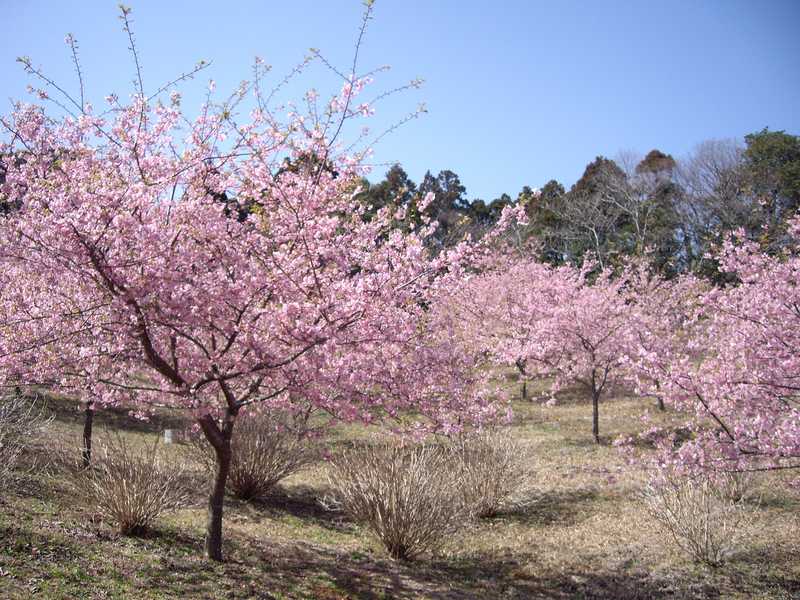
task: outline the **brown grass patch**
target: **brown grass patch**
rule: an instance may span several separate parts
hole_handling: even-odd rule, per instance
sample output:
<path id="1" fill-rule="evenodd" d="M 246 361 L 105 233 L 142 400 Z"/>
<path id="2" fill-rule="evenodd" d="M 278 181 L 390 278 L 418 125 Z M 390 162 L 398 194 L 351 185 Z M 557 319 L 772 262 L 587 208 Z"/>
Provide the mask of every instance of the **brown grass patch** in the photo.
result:
<path id="1" fill-rule="evenodd" d="M 361 527 L 338 514 L 323 511 L 315 501 L 326 493 L 322 464 L 291 476 L 263 502 L 253 504 L 230 500 L 226 503 L 225 550 L 230 562 L 209 567 L 202 557 L 204 514 L 202 489 L 197 491 L 196 506 L 159 519 L 154 533 L 142 539 L 121 538 L 107 523 L 86 521 L 60 480 L 30 473 L 0 507 L 0 598 L 277 598 L 416 599 L 571 598 L 647 599 L 764 598 L 785 599 L 800 596 L 800 527 L 800 499 L 783 481 L 788 475 L 767 475 L 757 482 L 761 499 L 752 535 L 743 549 L 721 568 L 712 570 L 696 564 L 664 542 L 638 498 L 646 477 L 627 469 L 623 459 L 609 443 L 598 446 L 590 441 L 590 404 L 575 402 L 549 408 L 537 403 L 518 403 L 511 433 L 536 476 L 538 503 L 475 523 L 439 549 L 410 566 L 391 561 Z M 650 409 L 655 424 L 671 426 L 680 422 L 672 413 L 658 414 L 650 400 L 610 399 L 601 405 L 601 430 L 606 440 L 640 431 L 642 411 Z M 97 427 L 116 429 L 132 439 L 148 440 L 161 431 L 158 425 L 139 424 L 127 431 L 121 418 L 108 419 L 100 412 Z M 52 426 L 65 439 L 80 440 L 80 418 L 64 414 Z M 340 442 L 363 436 L 363 430 L 344 426 L 334 433 Z"/>

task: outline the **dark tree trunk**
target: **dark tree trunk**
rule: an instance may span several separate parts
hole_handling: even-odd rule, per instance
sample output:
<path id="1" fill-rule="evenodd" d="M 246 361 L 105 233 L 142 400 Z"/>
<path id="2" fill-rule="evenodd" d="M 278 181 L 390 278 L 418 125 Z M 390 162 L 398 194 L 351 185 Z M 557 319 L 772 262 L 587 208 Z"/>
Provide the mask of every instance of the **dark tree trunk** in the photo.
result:
<path id="1" fill-rule="evenodd" d="M 221 562 L 223 558 L 222 545 L 222 530 L 225 489 L 230 470 L 232 454 L 231 441 L 235 419 L 238 413 L 238 407 L 231 408 L 232 401 L 227 410 L 221 427 L 215 419 L 209 416 L 201 418 L 199 423 L 208 441 L 214 449 L 216 460 L 216 468 L 212 492 L 209 497 L 208 510 L 207 532 L 205 545 L 207 557 L 211 560 Z"/>
<path id="2" fill-rule="evenodd" d="M 516 359 L 515 365 L 518 370 L 520 374 L 521 384 L 521 398 L 524 402 L 528 399 L 527 388 L 526 372 L 525 367 L 525 362 L 520 359 Z"/>
<path id="3" fill-rule="evenodd" d="M 93 401 L 90 400 L 86 402 L 84 413 L 83 441 L 82 454 L 82 464 L 84 468 L 88 468 L 91 464 L 92 444 L 93 416 L 94 417 Z"/>
<path id="4" fill-rule="evenodd" d="M 664 402 L 663 397 L 660 392 L 660 383 L 657 379 L 655 382 L 657 393 L 657 402 L 658 408 L 661 412 L 666 410 Z"/>
<path id="5" fill-rule="evenodd" d="M 596 369 L 592 369 L 590 388 L 591 389 L 593 413 L 592 418 L 592 431 L 594 439 L 597 444 L 600 444 L 599 429 L 599 400 L 602 388 L 605 384 L 605 375 L 602 383 L 598 386 Z"/>
<path id="6" fill-rule="evenodd" d="M 209 499 L 206 544 L 206 552 L 209 559 L 222 562 L 223 558 L 222 549 L 222 524 L 225 489 L 228 476 L 230 470 L 231 456 L 230 440 L 228 439 L 220 449 L 215 447 L 216 461 L 216 470 L 213 489 Z"/>

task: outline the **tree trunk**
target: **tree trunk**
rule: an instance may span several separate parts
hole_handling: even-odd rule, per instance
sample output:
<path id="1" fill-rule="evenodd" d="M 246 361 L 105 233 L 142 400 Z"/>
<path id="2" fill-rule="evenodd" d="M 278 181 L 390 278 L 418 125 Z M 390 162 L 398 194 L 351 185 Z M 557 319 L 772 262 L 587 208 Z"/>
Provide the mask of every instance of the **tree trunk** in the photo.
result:
<path id="1" fill-rule="evenodd" d="M 593 415 L 592 416 L 592 431 L 594 439 L 597 444 L 600 444 L 599 429 L 599 399 L 606 380 L 606 376 L 605 373 L 602 382 L 598 387 L 597 378 L 597 370 L 593 369 L 591 374 L 590 387 L 592 398 Z M 591 357 L 594 361 L 594 356 Z"/>
<path id="2" fill-rule="evenodd" d="M 222 528 L 224 497 L 227 479 L 229 474 L 232 455 L 231 442 L 234 425 L 239 408 L 235 404 L 231 393 L 225 385 L 220 384 L 228 400 L 228 407 L 221 425 L 212 417 L 208 415 L 201 417 L 198 421 L 208 441 L 214 449 L 216 460 L 216 468 L 213 488 L 209 498 L 206 543 L 206 554 L 209 559 L 221 562 L 223 558 L 222 547 Z"/>
<path id="3" fill-rule="evenodd" d="M 520 359 L 515 360 L 515 365 L 520 375 L 521 382 L 521 398 L 524 402 L 528 399 L 527 390 L 527 382 L 526 377 L 525 362 Z"/>
<path id="4" fill-rule="evenodd" d="M 88 468 L 91 462 L 92 444 L 92 435 L 94 411 L 93 406 L 93 401 L 90 400 L 86 402 L 84 413 L 83 441 L 82 456 L 82 463 L 84 468 Z"/>
<path id="5" fill-rule="evenodd" d="M 666 410 L 664 402 L 663 397 L 660 392 L 660 382 L 656 379 L 655 383 L 657 391 L 657 402 L 658 408 L 661 412 Z"/>
<path id="6" fill-rule="evenodd" d="M 226 483 L 230 469 L 231 457 L 231 448 L 230 439 L 226 439 L 220 448 L 215 447 L 216 461 L 216 469 L 213 489 L 209 499 L 206 544 L 206 552 L 209 559 L 221 562 L 223 558 L 222 549 L 222 524 L 224 499 Z"/>

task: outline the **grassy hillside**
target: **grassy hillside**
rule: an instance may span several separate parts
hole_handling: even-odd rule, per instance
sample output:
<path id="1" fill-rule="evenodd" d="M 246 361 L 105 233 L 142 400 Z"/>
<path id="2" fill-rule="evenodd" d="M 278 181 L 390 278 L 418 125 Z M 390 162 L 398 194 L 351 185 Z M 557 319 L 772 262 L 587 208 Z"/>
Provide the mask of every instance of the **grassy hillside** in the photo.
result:
<path id="1" fill-rule="evenodd" d="M 623 459 L 609 443 L 597 447 L 590 439 L 590 406 L 568 395 L 555 408 L 519 402 L 510 434 L 520 441 L 535 472 L 536 500 L 527 508 L 475 524 L 451 540 L 439 554 L 408 564 L 392 562 L 364 530 L 341 515 L 322 510 L 316 499 L 325 493 L 323 464 L 290 478 L 272 498 L 255 505 L 230 500 L 226 506 L 225 539 L 226 564 L 211 564 L 203 559 L 204 488 L 200 480 L 194 506 L 159 520 L 155 531 L 143 538 L 120 537 L 110 525 L 77 506 L 64 482 L 46 460 L 60 441 L 79 441 L 81 416 L 65 401 L 53 402 L 58 414 L 38 455 L 38 467 L 4 490 L 0 502 L 0 598 L 278 598 L 282 599 L 543 598 L 765 598 L 786 599 L 800 597 L 800 501 L 777 474 L 759 480 L 761 500 L 750 537 L 740 553 L 716 571 L 699 565 L 674 550 L 654 527 L 636 496 L 644 477 L 625 469 Z M 647 403 L 622 397 L 601 406 L 601 430 L 606 440 L 641 427 L 639 419 Z M 100 413 L 95 421 L 98 438 L 106 431 L 118 431 L 133 439 L 146 440 L 177 419 L 136 422 L 122 413 Z M 358 428 L 341 428 L 335 433 L 338 442 L 363 434 Z M 182 446 L 169 446 L 169 452 L 185 452 Z M 669 413 L 656 419 L 670 420 Z"/>

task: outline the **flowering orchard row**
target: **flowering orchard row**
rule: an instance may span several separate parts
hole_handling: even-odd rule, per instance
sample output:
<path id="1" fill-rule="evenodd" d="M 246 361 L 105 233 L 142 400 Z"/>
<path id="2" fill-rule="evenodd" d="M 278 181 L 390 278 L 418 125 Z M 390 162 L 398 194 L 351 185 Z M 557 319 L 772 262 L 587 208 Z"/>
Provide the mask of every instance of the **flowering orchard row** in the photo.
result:
<path id="1" fill-rule="evenodd" d="M 716 258 L 736 282 L 720 288 L 690 275 L 664 280 L 643 263 L 633 264 L 615 274 L 588 263 L 581 269 L 568 266 L 554 267 L 531 260 L 502 258 L 493 267 L 451 290 L 449 302 L 465 337 L 499 364 L 517 368 L 522 377 L 551 377 L 553 394 L 566 385 L 581 385 L 593 402 L 593 435 L 599 443 L 599 405 L 609 389 L 622 386 L 685 415 L 689 441 L 679 442 L 674 432 L 651 430 L 646 436 L 658 444 L 660 466 L 686 471 L 794 468 L 800 466 L 800 260 L 800 219 L 795 218 L 789 225 L 790 242 L 780 254 L 765 255 L 757 244 L 733 235 L 718 250 Z"/>

